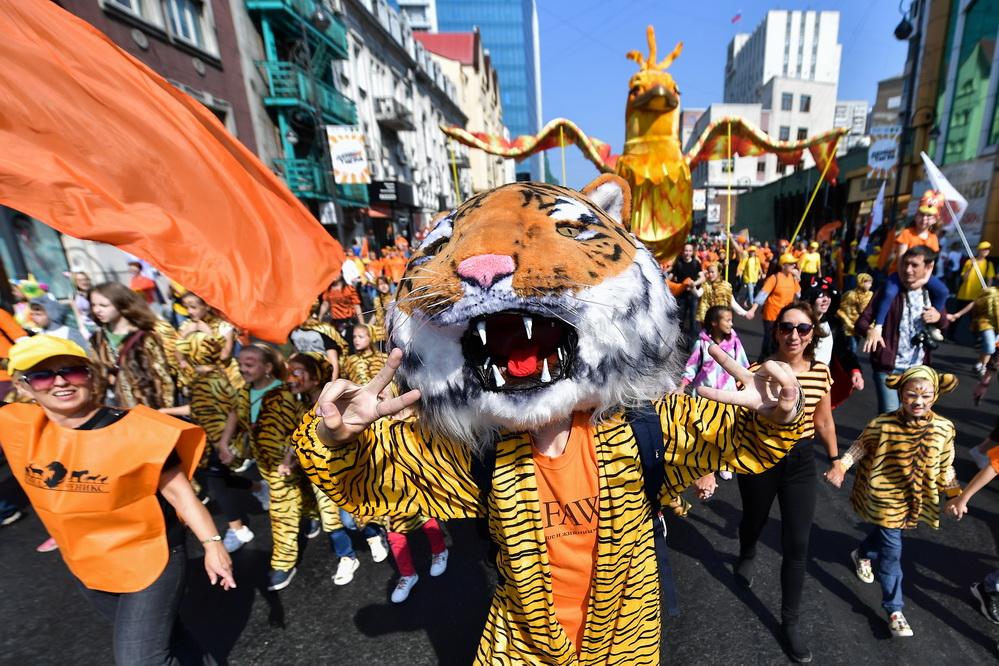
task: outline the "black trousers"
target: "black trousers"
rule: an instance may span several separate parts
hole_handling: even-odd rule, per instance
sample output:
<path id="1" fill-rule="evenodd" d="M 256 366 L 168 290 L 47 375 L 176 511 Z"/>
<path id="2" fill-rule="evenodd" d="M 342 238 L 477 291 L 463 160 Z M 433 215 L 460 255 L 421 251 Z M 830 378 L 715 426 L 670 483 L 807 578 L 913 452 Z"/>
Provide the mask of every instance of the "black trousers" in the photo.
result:
<path id="1" fill-rule="evenodd" d="M 755 558 L 758 539 L 768 519 L 769 512 L 775 498 L 779 501 L 781 520 L 781 553 L 782 622 L 792 624 L 798 620 L 804 582 L 810 533 L 815 510 L 816 496 L 816 474 L 812 439 L 799 442 L 775 467 L 756 475 L 738 475 L 738 484 L 743 506 L 743 515 L 739 527 L 740 559 Z"/>
<path id="2" fill-rule="evenodd" d="M 205 488 L 209 497 L 217 503 L 227 521 L 232 522 L 245 518 L 239 499 L 234 493 L 235 490 L 249 490 L 253 484 L 250 480 L 233 473 L 230 468 L 219 460 L 217 452 L 213 446 L 206 467 L 197 470 L 195 475 L 198 480 Z"/>

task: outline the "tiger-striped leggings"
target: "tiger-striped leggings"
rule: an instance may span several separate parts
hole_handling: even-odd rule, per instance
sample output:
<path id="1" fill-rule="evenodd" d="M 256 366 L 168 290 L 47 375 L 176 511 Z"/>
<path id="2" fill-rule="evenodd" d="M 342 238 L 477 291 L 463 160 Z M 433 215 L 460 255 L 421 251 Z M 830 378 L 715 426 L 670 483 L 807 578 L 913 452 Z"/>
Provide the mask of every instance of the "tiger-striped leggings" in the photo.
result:
<path id="1" fill-rule="evenodd" d="M 272 542 L 271 570 L 288 571 L 296 565 L 298 558 L 298 538 L 302 514 L 303 500 L 300 476 L 296 473 L 282 477 L 277 471 L 281 453 L 273 453 L 269 455 L 261 455 L 258 451 L 256 460 L 260 474 L 269 485 L 270 497 L 269 515 L 271 524 Z"/>

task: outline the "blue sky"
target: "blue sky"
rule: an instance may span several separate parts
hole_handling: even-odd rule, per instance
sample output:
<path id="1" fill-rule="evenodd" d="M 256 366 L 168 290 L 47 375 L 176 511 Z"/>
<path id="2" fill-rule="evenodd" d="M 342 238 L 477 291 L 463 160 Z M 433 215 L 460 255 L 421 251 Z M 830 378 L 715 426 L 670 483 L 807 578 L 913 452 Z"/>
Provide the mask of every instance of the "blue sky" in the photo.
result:
<path id="1" fill-rule="evenodd" d="M 624 106 L 628 80 L 638 67 L 624 55 L 635 48 L 646 54 L 645 25 L 654 25 L 661 59 L 680 40 L 684 41 L 683 52 L 670 68 L 681 92 L 681 104 L 686 107 L 703 107 L 722 100 L 724 70 L 728 41 L 738 32 L 751 32 L 762 20 L 767 9 L 827 9 L 840 11 L 839 42 L 843 44 L 838 99 L 864 99 L 874 103 L 877 81 L 902 73 L 907 45 L 894 39 L 892 32 L 901 17 L 894 0 L 838 0 L 820 6 L 810 2 L 754 3 L 723 0 L 659 0 L 537 0 L 541 45 L 543 122 L 559 116 L 574 120 L 585 133 L 610 143 L 615 153 L 622 150 L 624 127 Z M 580 188 L 597 175 L 596 169 L 573 148 L 566 149 L 566 171 L 569 186 Z M 550 167 L 557 177 L 561 175 L 561 156 L 557 149 L 548 152 Z M 741 11 L 742 19 L 733 25 L 730 19 Z"/>

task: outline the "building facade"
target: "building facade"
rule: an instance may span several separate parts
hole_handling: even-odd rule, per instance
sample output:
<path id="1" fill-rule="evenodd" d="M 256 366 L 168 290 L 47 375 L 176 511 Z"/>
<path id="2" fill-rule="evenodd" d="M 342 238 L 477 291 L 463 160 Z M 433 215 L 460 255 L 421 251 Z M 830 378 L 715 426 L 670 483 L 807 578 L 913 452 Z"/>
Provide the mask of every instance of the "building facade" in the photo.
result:
<path id="1" fill-rule="evenodd" d="M 367 214 L 352 221 L 347 240 L 366 235 L 378 245 L 391 244 L 397 236 L 408 236 L 427 225 L 436 212 L 452 208 L 472 192 L 468 148 L 452 142 L 438 129 L 441 124 L 466 126 L 467 118 L 460 108 L 458 89 L 425 47 L 415 39 L 406 19 L 384 0 L 344 0 L 343 5 L 350 59 L 334 62 L 335 77 L 345 94 L 357 103 L 357 124 L 364 135 L 372 181 L 368 188 L 369 204 Z"/>
<path id="2" fill-rule="evenodd" d="M 466 130 L 509 138 L 509 133 L 503 122 L 503 111 L 500 97 L 498 76 L 492 66 L 489 54 L 483 49 L 481 37 L 477 29 L 466 33 L 440 33 L 414 32 L 414 37 L 431 53 L 434 60 L 451 80 L 457 84 L 461 110 L 467 117 Z M 479 193 L 513 181 L 515 177 L 515 161 L 471 149 L 468 153 L 472 193 Z"/>
<path id="3" fill-rule="evenodd" d="M 903 99 L 904 77 L 900 75 L 878 82 L 875 103 L 871 110 L 869 127 L 900 125 L 903 112 Z"/>
<path id="4" fill-rule="evenodd" d="M 836 101 L 835 107 L 833 125 L 837 128 L 848 128 L 849 132 L 841 141 L 838 150 L 838 155 L 845 155 L 849 150 L 859 146 L 866 146 L 870 143 L 868 135 L 868 120 L 870 112 L 870 104 L 865 100 L 858 100 L 844 101 Z"/>

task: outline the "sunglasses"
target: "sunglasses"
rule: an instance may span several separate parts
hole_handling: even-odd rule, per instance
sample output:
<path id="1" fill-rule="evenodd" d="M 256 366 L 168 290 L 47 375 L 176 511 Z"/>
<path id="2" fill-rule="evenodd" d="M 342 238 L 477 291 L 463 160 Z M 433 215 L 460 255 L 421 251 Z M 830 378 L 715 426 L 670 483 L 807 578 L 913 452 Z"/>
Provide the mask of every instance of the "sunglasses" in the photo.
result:
<path id="1" fill-rule="evenodd" d="M 54 386 L 56 377 L 62 377 L 67 383 L 77 386 L 82 386 L 88 384 L 91 378 L 91 371 L 88 366 L 81 365 L 60 368 L 56 370 L 44 370 L 24 372 L 21 379 L 33 390 L 40 391 L 48 390 Z"/>
<path id="2" fill-rule="evenodd" d="M 781 322 L 777 325 L 780 333 L 787 335 L 790 335 L 793 331 L 797 330 L 799 336 L 803 337 L 811 333 L 814 327 L 812 324 L 806 323 L 795 324 L 788 322 Z"/>

